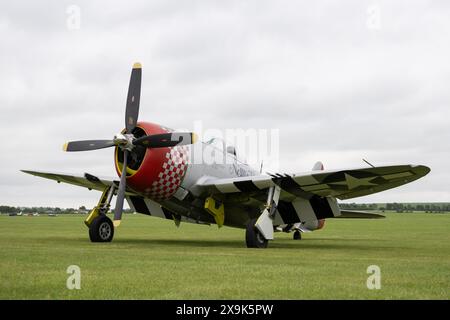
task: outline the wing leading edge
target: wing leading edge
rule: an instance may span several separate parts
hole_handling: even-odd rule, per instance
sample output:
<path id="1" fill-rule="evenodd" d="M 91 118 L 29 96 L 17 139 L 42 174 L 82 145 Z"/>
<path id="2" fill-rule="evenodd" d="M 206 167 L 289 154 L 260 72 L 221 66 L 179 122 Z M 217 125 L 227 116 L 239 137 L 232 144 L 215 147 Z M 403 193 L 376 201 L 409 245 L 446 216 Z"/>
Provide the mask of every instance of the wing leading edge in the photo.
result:
<path id="1" fill-rule="evenodd" d="M 85 173 L 84 176 L 67 174 L 43 172 L 26 170 L 20 170 L 23 172 L 32 175 L 56 181 L 79 186 L 100 191 L 104 191 L 108 186 L 114 185 L 118 186 L 119 182 L 115 180 L 111 179 L 98 178 L 98 177 Z M 126 195 L 136 195 L 133 191 L 127 190 Z"/>

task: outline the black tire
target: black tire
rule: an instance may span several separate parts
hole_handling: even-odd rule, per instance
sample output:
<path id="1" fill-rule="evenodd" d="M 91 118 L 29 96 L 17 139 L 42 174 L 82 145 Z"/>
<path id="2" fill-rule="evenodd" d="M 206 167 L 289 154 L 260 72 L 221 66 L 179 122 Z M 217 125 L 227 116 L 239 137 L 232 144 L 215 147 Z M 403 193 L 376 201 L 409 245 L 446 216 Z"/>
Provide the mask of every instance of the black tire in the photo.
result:
<path id="1" fill-rule="evenodd" d="M 247 223 L 246 230 L 246 244 L 248 248 L 267 248 L 268 244 L 268 239 L 267 241 L 255 226 L 257 219 L 252 219 Z"/>
<path id="2" fill-rule="evenodd" d="M 94 219 L 89 228 L 89 235 L 91 242 L 111 242 L 113 238 L 114 234 L 114 227 L 112 221 L 105 215 L 101 215 Z"/>
<path id="3" fill-rule="evenodd" d="M 293 234 L 293 240 L 300 240 L 302 239 L 301 232 L 298 230 L 296 230 Z"/>

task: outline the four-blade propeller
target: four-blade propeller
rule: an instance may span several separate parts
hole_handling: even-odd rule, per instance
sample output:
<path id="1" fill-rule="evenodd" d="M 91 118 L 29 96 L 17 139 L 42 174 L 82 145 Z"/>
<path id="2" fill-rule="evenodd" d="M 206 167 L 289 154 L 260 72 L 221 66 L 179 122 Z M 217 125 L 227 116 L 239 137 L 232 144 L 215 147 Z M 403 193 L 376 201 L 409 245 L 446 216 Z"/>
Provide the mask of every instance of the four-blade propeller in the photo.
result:
<path id="1" fill-rule="evenodd" d="M 120 182 L 117 192 L 117 197 L 114 215 L 114 226 L 118 226 L 121 220 L 126 189 L 126 179 L 127 159 L 129 154 L 132 153 L 135 146 L 141 146 L 147 148 L 154 148 L 171 147 L 196 143 L 196 134 L 189 132 L 177 132 L 149 135 L 137 138 L 133 135 L 133 131 L 136 127 L 138 120 L 141 88 L 142 68 L 140 63 L 135 63 L 132 70 L 130 80 L 126 104 L 125 121 L 125 129 L 124 133 L 116 134 L 112 140 L 94 140 L 74 141 L 64 144 L 64 151 L 72 152 L 77 151 L 88 151 L 118 146 L 123 152 L 123 163 Z"/>

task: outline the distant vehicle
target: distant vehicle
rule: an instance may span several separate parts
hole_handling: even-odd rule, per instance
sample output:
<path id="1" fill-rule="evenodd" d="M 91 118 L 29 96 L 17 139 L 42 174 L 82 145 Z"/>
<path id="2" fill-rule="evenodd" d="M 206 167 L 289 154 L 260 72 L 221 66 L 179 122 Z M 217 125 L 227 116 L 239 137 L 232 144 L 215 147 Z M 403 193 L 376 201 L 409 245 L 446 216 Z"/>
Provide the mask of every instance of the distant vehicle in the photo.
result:
<path id="1" fill-rule="evenodd" d="M 56 217 L 57 215 L 53 213 L 49 213 L 48 216 L 51 217 Z"/>
<path id="2" fill-rule="evenodd" d="M 36 212 L 37 213 L 33 213 L 33 216 L 40 216 L 40 214 Z"/>

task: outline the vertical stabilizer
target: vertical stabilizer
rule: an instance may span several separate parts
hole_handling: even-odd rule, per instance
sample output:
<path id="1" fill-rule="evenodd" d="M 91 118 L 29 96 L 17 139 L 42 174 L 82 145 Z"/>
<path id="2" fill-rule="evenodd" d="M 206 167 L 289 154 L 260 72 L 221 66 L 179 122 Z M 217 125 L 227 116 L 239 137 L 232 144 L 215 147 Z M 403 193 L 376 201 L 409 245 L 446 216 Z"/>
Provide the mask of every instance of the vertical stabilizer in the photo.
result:
<path id="1" fill-rule="evenodd" d="M 322 162 L 321 161 L 317 161 L 319 162 L 316 162 L 312 169 L 313 171 L 324 170 L 324 167 Z"/>

